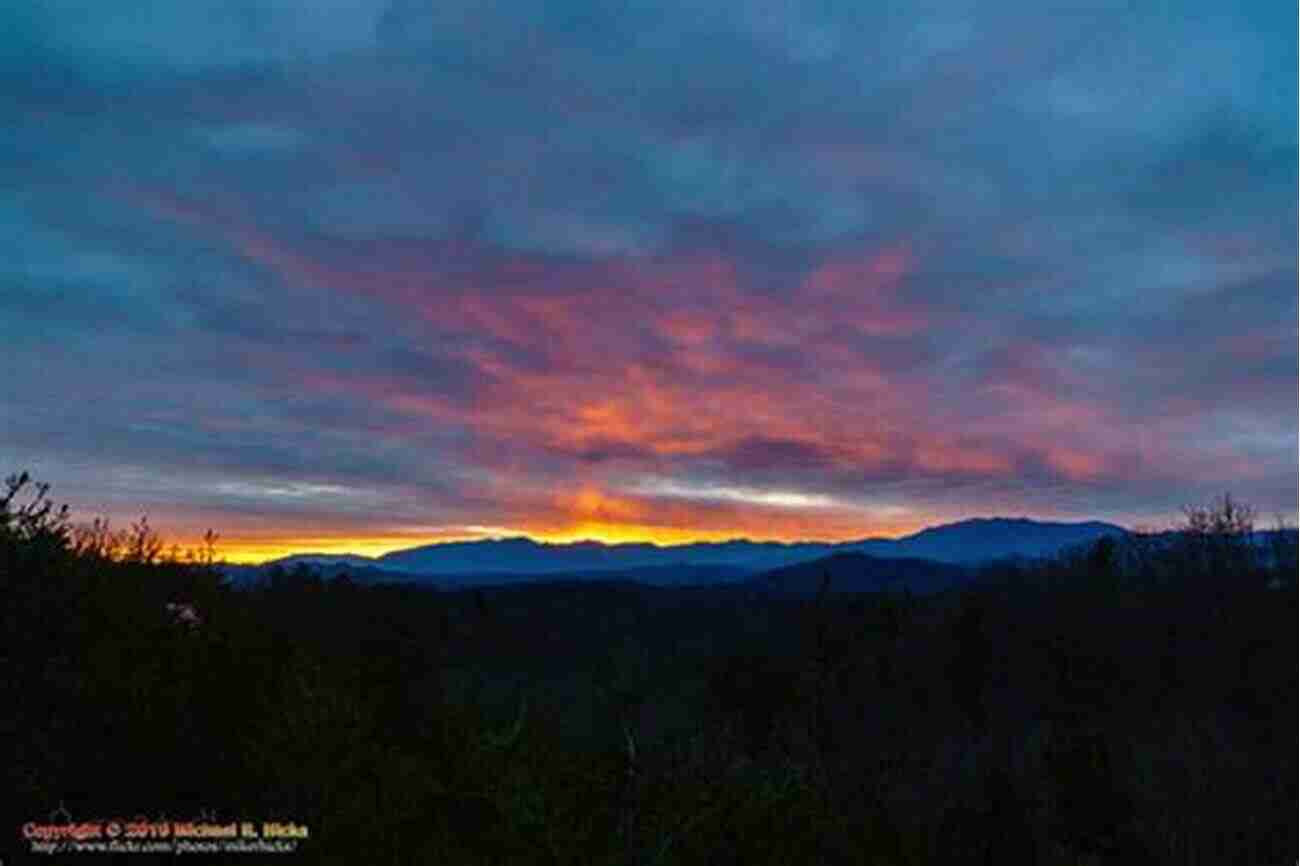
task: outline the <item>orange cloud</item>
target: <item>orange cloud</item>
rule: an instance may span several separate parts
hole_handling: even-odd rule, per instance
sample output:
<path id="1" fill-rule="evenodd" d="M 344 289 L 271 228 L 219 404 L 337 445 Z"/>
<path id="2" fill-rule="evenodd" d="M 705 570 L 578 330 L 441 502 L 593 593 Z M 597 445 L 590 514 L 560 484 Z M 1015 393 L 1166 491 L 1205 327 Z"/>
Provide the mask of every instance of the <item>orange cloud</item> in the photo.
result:
<path id="1" fill-rule="evenodd" d="M 1014 476 L 1028 460 L 1069 480 L 1092 481 L 1114 470 L 1115 439 L 1095 435 L 1116 425 L 1113 418 L 1086 397 L 1088 383 L 1064 380 L 1047 348 L 1027 341 L 1007 347 L 969 389 L 992 411 L 954 419 L 938 416 L 931 393 L 937 383 L 913 370 L 935 313 L 909 300 L 903 290 L 918 264 L 911 242 L 843 248 L 823 256 L 783 290 L 751 289 L 735 259 L 711 250 L 671 249 L 645 256 L 616 255 L 592 261 L 498 250 L 476 240 L 289 242 L 236 217 L 170 199 L 157 207 L 172 219 L 218 228 L 240 254 L 291 282 L 328 286 L 372 299 L 427 333 L 427 346 L 479 374 L 471 386 L 448 395 L 439 384 L 367 369 L 315 371 L 302 380 L 308 390 L 370 402 L 396 417 L 393 442 L 426 430 L 457 430 L 445 458 L 473 469 L 479 479 L 471 498 L 492 510 L 466 515 L 465 522 L 513 526 L 545 538 L 598 538 L 851 537 L 924 523 L 918 515 L 882 528 L 874 515 L 848 507 L 804 517 L 737 501 L 725 506 L 624 495 L 618 473 L 678 473 L 699 466 L 736 475 L 752 488 L 766 478 L 795 472 L 812 492 L 877 479 L 985 479 Z"/>

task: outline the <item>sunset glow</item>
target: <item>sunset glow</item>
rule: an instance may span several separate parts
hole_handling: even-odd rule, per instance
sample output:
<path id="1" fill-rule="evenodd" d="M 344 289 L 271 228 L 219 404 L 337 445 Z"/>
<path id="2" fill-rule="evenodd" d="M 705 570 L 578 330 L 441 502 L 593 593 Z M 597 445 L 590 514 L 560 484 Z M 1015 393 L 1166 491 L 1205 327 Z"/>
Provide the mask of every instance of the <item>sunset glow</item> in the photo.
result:
<path id="1" fill-rule="evenodd" d="M 0 11 L 0 31 L 22 46 L 7 77 L 0 318 L 7 367 L 0 407 L 0 464 L 46 479 L 82 520 L 103 514 L 121 527 L 142 514 L 183 545 L 214 528 L 229 559 L 250 562 L 297 551 L 374 554 L 418 544 L 516 534 L 552 541 L 840 540 L 904 534 L 942 521 L 997 514 L 1166 526 L 1184 505 L 1229 491 L 1267 515 L 1297 516 L 1296 100 L 1291 32 L 1227 5 L 1213 16 L 1099 9 L 1084 18 L 1032 3 L 1002 3 L 912 17 L 864 4 L 810 8 L 725 3 L 703 19 L 693 7 L 455 6 L 364 0 L 318 7 L 289 0 L 244 18 L 199 0 L 153 16 L 123 16 L 114 4 L 41 3 L 39 12 Z"/>
<path id="2" fill-rule="evenodd" d="M 427 543 L 482 540 L 486 538 L 527 537 L 538 541 L 559 544 L 592 541 L 610 544 L 634 542 L 666 546 L 699 542 L 720 542 L 744 538 L 759 541 L 851 541 L 865 537 L 896 538 L 923 528 L 922 523 L 882 524 L 866 532 L 858 525 L 834 535 L 819 532 L 818 527 L 800 524 L 784 532 L 766 525 L 758 526 L 749 531 L 647 525 L 632 523 L 608 523 L 595 520 L 582 520 L 566 528 L 513 529 L 499 528 L 489 532 L 466 532 L 462 535 L 448 534 L 367 538 L 329 537 L 291 537 L 268 540 L 253 538 L 222 539 L 216 547 L 220 558 L 231 563 L 246 564 L 265 562 L 298 553 L 355 554 L 373 557 Z"/>

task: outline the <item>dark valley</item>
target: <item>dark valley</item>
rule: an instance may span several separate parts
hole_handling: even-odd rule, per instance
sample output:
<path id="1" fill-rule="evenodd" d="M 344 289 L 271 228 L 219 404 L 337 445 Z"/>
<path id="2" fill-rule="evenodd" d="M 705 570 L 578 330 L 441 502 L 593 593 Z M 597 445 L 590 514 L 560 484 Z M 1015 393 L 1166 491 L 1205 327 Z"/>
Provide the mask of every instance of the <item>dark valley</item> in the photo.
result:
<path id="1" fill-rule="evenodd" d="M 5 750 L 8 826 L 17 828 L 59 809 L 77 818 L 132 813 L 291 821 L 310 827 L 294 863 L 1080 863 L 1288 862 L 1296 853 L 1295 531 L 1256 533 L 1229 499 L 1201 512 L 1208 520 L 1162 534 L 985 520 L 931 530 L 900 542 L 798 547 L 799 561 L 761 569 L 795 550 L 744 544 L 671 549 L 493 543 L 445 551 L 444 570 L 423 574 L 385 570 L 390 563 L 437 563 L 437 547 L 379 560 L 305 557 L 252 571 L 166 559 L 145 524 L 119 535 L 76 528 L 16 478 L 0 510 L 0 590 L 4 600 Z M 468 563 L 563 566 L 574 571 L 468 571 Z M 6 858 L 23 856 L 17 834 L 5 843 Z M 945 553 L 944 560 L 902 555 L 917 550 Z"/>

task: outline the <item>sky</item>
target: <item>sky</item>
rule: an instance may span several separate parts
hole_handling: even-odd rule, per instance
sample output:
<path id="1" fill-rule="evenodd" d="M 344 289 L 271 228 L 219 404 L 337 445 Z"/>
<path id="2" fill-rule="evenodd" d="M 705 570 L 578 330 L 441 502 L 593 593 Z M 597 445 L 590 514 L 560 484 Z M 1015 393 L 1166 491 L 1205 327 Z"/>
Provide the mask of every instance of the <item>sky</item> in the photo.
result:
<path id="1" fill-rule="evenodd" d="M 1164 528 L 1187 506 L 1228 491 L 1267 518 L 1297 514 L 1297 22 L 1294 2 L 844 2 L 625 0 L 142 0 L 132 3 L 49 0 L 0 7 L 0 472 L 30 470 L 85 519 L 101 514 L 120 527 L 143 514 L 168 537 L 185 542 L 211 527 L 232 560 L 303 550 L 378 552 L 429 541 L 525 534 L 547 540 L 844 539 L 900 534 L 952 519 L 1002 514 Z"/>

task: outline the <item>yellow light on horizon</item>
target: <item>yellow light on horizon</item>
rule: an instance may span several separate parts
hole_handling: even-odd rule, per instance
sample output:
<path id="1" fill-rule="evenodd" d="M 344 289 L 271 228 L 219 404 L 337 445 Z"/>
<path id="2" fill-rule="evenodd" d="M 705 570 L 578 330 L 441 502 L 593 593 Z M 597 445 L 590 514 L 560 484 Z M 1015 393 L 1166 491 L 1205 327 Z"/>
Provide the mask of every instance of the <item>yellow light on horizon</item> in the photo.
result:
<path id="1" fill-rule="evenodd" d="M 359 537 L 347 536 L 325 536 L 270 538 L 231 538 L 218 543 L 217 556 L 232 564 L 259 564 L 295 554 L 357 555 L 376 557 L 396 551 L 424 545 L 507 537 L 525 537 L 543 543 L 565 544 L 592 541 L 606 544 L 647 543 L 665 546 L 744 539 L 759 542 L 838 542 L 859 540 L 866 537 L 898 537 L 918 529 L 919 525 L 882 526 L 824 533 L 792 531 L 760 531 L 740 527 L 711 529 L 593 521 L 586 521 L 566 527 L 533 530 L 494 526 L 491 533 L 480 531 L 488 527 L 474 527 L 475 531 L 448 534 Z"/>
<path id="2" fill-rule="evenodd" d="M 406 536 L 399 537 L 382 536 L 368 538 L 346 537 L 302 537 L 251 539 L 231 539 L 217 544 L 217 557 L 231 564 L 258 564 L 297 554 L 356 555 L 372 557 L 429 543 L 430 538 Z M 484 537 L 478 533 L 452 536 L 440 536 L 432 541 L 443 542 L 476 540 Z"/>

